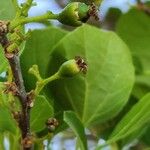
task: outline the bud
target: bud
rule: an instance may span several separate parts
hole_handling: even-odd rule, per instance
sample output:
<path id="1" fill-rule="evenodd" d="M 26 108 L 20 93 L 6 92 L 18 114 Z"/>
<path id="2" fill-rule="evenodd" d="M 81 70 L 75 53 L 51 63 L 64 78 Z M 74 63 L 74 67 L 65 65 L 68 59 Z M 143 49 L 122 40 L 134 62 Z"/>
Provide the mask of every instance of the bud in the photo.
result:
<path id="1" fill-rule="evenodd" d="M 3 21 L 0 20 L 0 36 L 2 36 L 8 33 L 8 26 L 9 22 Z"/>
<path id="2" fill-rule="evenodd" d="M 19 95 L 19 91 L 15 83 L 13 82 L 6 82 L 3 84 L 7 87 L 6 88 L 3 92 L 6 94 L 8 94 L 10 92 L 14 95 L 16 96 Z"/>
<path id="3" fill-rule="evenodd" d="M 18 45 L 15 43 L 10 44 L 7 48 L 7 52 L 11 53 L 14 52 L 18 53 Z"/>
<path id="4" fill-rule="evenodd" d="M 21 112 L 19 111 L 17 111 L 13 112 L 15 111 L 12 112 L 13 118 L 18 122 L 16 123 L 20 123 L 21 116 Z"/>
<path id="5" fill-rule="evenodd" d="M 86 73 L 87 69 L 87 65 L 82 58 L 78 57 L 74 58 L 76 59 L 72 59 L 65 62 L 61 65 L 58 72 L 60 77 L 66 78 L 67 77 L 72 77 L 76 75 L 81 71 L 84 73 Z"/>
<path id="6" fill-rule="evenodd" d="M 73 2 L 69 4 L 64 8 L 64 9 L 59 15 L 59 16 L 58 20 L 62 23 L 66 25 L 77 26 L 83 25 L 81 24 L 85 22 L 88 20 L 90 16 L 89 14 L 90 6 L 87 5 L 83 3 L 79 2 Z"/>
<path id="7" fill-rule="evenodd" d="M 25 149 L 31 149 L 31 148 L 33 144 L 34 140 L 32 135 L 28 135 L 22 140 L 22 144 Z"/>
<path id="8" fill-rule="evenodd" d="M 57 128 L 59 124 L 57 119 L 55 118 L 50 118 L 46 121 L 46 125 L 49 132 L 54 132 L 56 128 L 56 126 Z"/>
<path id="9" fill-rule="evenodd" d="M 27 94 L 27 105 L 30 109 L 31 108 L 34 106 L 34 102 L 35 96 L 34 90 L 32 90 L 28 93 Z"/>

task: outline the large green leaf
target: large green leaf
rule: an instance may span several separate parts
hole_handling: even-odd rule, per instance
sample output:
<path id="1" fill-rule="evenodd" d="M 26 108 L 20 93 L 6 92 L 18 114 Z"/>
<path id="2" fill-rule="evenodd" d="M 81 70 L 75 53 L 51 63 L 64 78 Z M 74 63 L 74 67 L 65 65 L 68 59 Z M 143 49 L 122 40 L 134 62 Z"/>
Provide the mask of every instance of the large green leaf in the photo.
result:
<path id="1" fill-rule="evenodd" d="M 84 128 L 81 122 L 77 117 L 75 113 L 70 111 L 66 111 L 65 113 L 64 111 L 64 120 L 74 132 L 76 135 L 78 139 L 77 139 L 79 142 L 81 150 L 87 150 L 87 141 L 85 133 Z"/>
<path id="2" fill-rule="evenodd" d="M 150 124 L 148 124 L 148 126 L 145 132 L 141 138 L 140 139 L 143 143 L 149 146 L 150 146 Z"/>
<path id="3" fill-rule="evenodd" d="M 118 20 L 122 14 L 121 10 L 119 8 L 115 8 L 111 7 L 111 9 L 110 7 L 104 19 L 103 23 L 103 27 L 104 27 L 109 30 L 114 30 L 116 26 L 116 24 Z"/>
<path id="4" fill-rule="evenodd" d="M 15 124 L 15 119 L 14 121 L 11 115 L 11 112 L 5 107 L 4 106 L 0 106 L 0 132 L 7 132 L 8 131 L 13 133 L 14 135 L 16 132 L 16 128 L 17 124 Z"/>
<path id="5" fill-rule="evenodd" d="M 6 71 L 8 65 L 7 62 L 6 58 L 4 56 L 3 50 L 0 45 L 0 61 L 1 59 L 0 64 L 0 73 L 4 72 L 5 71 Z"/>
<path id="6" fill-rule="evenodd" d="M 138 73 L 137 79 L 137 83 L 134 88 L 136 90 L 140 88 L 142 89 L 141 85 L 142 87 L 145 83 L 147 87 L 148 85 L 150 91 L 150 76 L 142 74 L 149 71 L 150 69 L 150 46 L 149 42 L 150 38 L 150 25 L 149 27 L 150 21 L 150 17 L 145 13 L 144 12 L 133 9 L 126 14 L 121 17 L 117 25 L 117 26 L 116 30 L 119 35 L 126 43 L 129 47 L 132 53 L 133 59 L 134 57 L 134 62 L 136 69 L 137 75 Z M 135 93 L 134 91 L 134 96 L 137 92 L 138 95 L 138 91 Z M 136 96 L 139 97 L 139 95 Z"/>
<path id="7" fill-rule="evenodd" d="M 112 32 L 107 32 L 94 27 L 88 25 L 84 25 L 66 36 L 57 44 L 53 51 L 51 55 L 51 60 L 49 66 L 50 69 L 49 74 L 52 74 L 57 71 L 59 66 L 66 60 L 74 58 L 76 56 L 80 56 L 86 59 L 88 66 L 88 71 L 85 76 L 81 75 L 75 77 L 70 79 L 61 80 L 51 83 L 50 86 L 49 93 L 51 90 L 56 102 L 60 109 L 73 109 L 80 117 L 83 123 L 88 126 L 94 123 L 103 122 L 115 116 L 123 107 L 127 101 L 133 85 L 134 79 L 134 69 L 132 63 L 130 54 L 128 48 L 116 34 Z"/>
<path id="8" fill-rule="evenodd" d="M 49 27 L 51 28 L 48 28 L 40 30 L 36 30 L 32 31 L 30 38 L 28 39 L 26 43 L 25 48 L 22 55 L 21 56 L 21 64 L 24 78 L 26 86 L 29 89 L 33 89 L 35 85 L 35 79 L 32 75 L 28 74 L 28 71 L 31 66 L 32 68 L 32 65 L 36 64 L 39 66 L 40 74 L 43 76 L 41 77 L 45 77 L 45 73 L 47 69 L 48 66 L 47 66 L 49 59 L 49 55 L 51 51 L 53 46 L 63 37 L 66 35 L 66 32 L 63 30 L 58 29 L 53 27 Z"/>
<path id="9" fill-rule="evenodd" d="M 2 90 L 3 85 L 2 84 L 4 83 L 0 83 L 0 133 L 3 132 L 10 132 L 14 134 L 16 133 L 16 129 L 17 125 L 15 122 L 15 121 L 12 116 L 11 113 L 5 105 L 5 101 L 8 101 L 7 96 L 6 96 L 2 93 L 3 89 Z"/>
<path id="10" fill-rule="evenodd" d="M 111 136 L 109 140 L 108 139 L 108 143 L 114 142 L 127 137 L 134 133 L 137 133 L 135 132 L 140 131 L 145 128 L 145 125 L 150 122 L 150 104 L 150 93 L 149 93 L 143 97 L 138 103 L 133 106 L 133 107 L 125 116 L 116 127 Z"/>
<path id="11" fill-rule="evenodd" d="M 1 0 L 0 3 L 0 20 L 6 20 L 11 19 L 15 16 L 15 12 L 14 8 L 12 4 L 12 0 Z"/>
<path id="12" fill-rule="evenodd" d="M 45 128 L 45 123 L 47 120 L 49 118 L 53 116 L 53 109 L 51 105 L 49 103 L 44 96 L 38 96 L 35 101 L 34 107 L 32 108 L 31 113 L 31 127 L 32 131 L 36 132 L 40 131 Z"/>
<path id="13" fill-rule="evenodd" d="M 150 60 L 149 62 L 150 56 L 150 46 L 149 42 L 150 38 L 150 25 L 149 27 L 150 21 L 150 17 L 144 13 L 144 12 L 133 9 L 126 14 L 121 17 L 118 23 L 117 28 L 117 32 L 121 37 L 127 44 L 131 50 L 132 53 L 135 58 L 139 59 L 139 62 L 142 63 L 143 70 L 150 70 Z"/>

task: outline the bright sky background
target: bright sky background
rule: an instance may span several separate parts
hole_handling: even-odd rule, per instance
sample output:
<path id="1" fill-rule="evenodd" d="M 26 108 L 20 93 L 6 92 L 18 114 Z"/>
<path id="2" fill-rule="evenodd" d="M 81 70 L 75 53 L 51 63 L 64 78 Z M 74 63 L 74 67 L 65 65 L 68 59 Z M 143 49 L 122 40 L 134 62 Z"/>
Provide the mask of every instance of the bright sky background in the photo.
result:
<path id="1" fill-rule="evenodd" d="M 45 13 L 45 12 L 49 10 L 53 12 L 54 13 L 58 13 L 62 10 L 61 9 L 55 2 L 55 0 L 34 0 L 37 4 L 37 6 L 31 8 L 31 10 L 29 12 L 30 16 L 34 16 Z M 100 14 L 102 19 L 104 15 L 107 11 L 109 7 L 117 7 L 122 8 L 120 9 L 124 12 L 126 12 L 130 6 L 134 4 L 136 0 L 104 0 L 100 9 Z M 32 24 L 29 24 L 25 27 L 30 28 L 41 28 L 45 25 L 39 24 L 35 24 L 36 23 Z M 20 0 L 20 2 L 24 2 L 24 0 Z M 57 20 L 55 23 L 57 24 Z"/>

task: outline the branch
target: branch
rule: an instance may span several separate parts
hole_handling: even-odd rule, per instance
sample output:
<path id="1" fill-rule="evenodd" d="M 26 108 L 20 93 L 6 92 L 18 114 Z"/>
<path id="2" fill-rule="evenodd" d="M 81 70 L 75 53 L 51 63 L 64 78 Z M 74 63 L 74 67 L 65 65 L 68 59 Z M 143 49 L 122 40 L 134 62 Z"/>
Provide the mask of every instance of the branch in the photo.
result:
<path id="1" fill-rule="evenodd" d="M 81 57 L 77 56 L 77 57 L 74 58 L 76 59 L 71 59 L 63 63 L 60 67 L 56 73 L 47 78 L 43 79 L 40 74 L 39 71 L 39 70 L 37 65 L 33 65 L 29 70 L 29 73 L 34 75 L 37 78 L 36 87 L 34 91 L 34 96 L 37 96 L 47 84 L 55 80 L 66 78 L 69 78 L 74 76 L 78 74 L 80 71 L 84 73 L 84 75 L 87 71 L 87 64 Z"/>
<path id="2" fill-rule="evenodd" d="M 16 85 L 17 91 L 18 91 L 16 97 L 17 95 L 19 99 L 22 107 L 22 112 L 20 116 L 18 117 L 20 118 L 18 123 L 22 133 L 22 140 L 25 141 L 23 140 L 29 139 L 30 133 L 30 107 L 28 105 L 28 96 L 26 92 L 23 79 L 21 70 L 19 57 L 17 53 L 9 53 L 8 54 L 7 49 L 10 44 L 10 43 L 7 37 L 6 38 L 6 34 L 1 34 L 4 32 L 0 32 L 0 44 L 1 44 L 4 50 L 5 54 L 5 56 L 7 59 L 11 68 L 12 73 L 13 75 L 14 81 Z M 27 146 L 27 142 L 23 145 L 23 149 L 26 150 L 30 150 L 32 146 L 32 144 L 31 144 Z M 5 26 L 4 24 L 2 27 Z M 14 50 L 17 51 L 19 50 Z M 23 143 L 25 142 L 21 142 Z"/>
<path id="3" fill-rule="evenodd" d="M 35 96 L 37 96 L 47 84 L 55 80 L 60 79 L 60 77 L 58 73 L 55 74 L 48 78 L 44 79 L 40 81 L 37 81 L 35 90 L 34 93 L 35 91 Z"/>
<path id="4" fill-rule="evenodd" d="M 20 8 L 18 4 L 18 0 L 12 0 L 12 2 L 16 11 L 16 12 L 20 11 Z"/>
<path id="5" fill-rule="evenodd" d="M 29 10 L 32 6 L 32 4 L 33 0 L 26 0 L 26 2 L 22 4 L 22 10 L 21 10 L 23 15 L 26 16 L 28 16 L 28 12 Z"/>
<path id="6" fill-rule="evenodd" d="M 51 13 L 53 12 L 48 11 L 48 12 L 40 16 L 31 17 L 20 19 L 17 21 L 15 20 L 14 22 L 13 20 L 9 27 L 9 29 L 10 31 L 17 27 L 18 26 L 29 23 L 36 22 L 41 22 L 46 21 L 50 19 L 57 19 L 58 17 L 58 15 L 56 14 Z"/>
<path id="7" fill-rule="evenodd" d="M 29 73 L 33 75 L 37 78 L 36 87 L 34 91 L 34 96 L 40 95 L 39 94 L 45 86 L 49 83 L 53 81 L 62 78 L 58 75 L 60 74 L 57 72 L 53 75 L 45 79 L 42 78 L 39 72 L 39 69 L 37 65 L 33 65 L 29 70 Z"/>

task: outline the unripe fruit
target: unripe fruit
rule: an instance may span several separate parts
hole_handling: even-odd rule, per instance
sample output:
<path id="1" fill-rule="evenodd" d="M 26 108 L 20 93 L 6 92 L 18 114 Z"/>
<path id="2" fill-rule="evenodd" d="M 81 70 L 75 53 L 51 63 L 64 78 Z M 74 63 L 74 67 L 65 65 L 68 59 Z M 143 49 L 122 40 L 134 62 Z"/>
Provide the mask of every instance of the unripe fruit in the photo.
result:
<path id="1" fill-rule="evenodd" d="M 61 77 L 72 77 L 80 72 L 80 70 L 77 64 L 76 65 L 76 61 L 73 59 L 68 61 L 64 63 L 63 63 L 59 69 L 59 71 L 58 71 Z"/>
<path id="2" fill-rule="evenodd" d="M 76 59 L 72 59 L 65 62 L 61 65 L 58 71 L 59 76 L 63 78 L 70 77 L 72 77 L 76 75 L 81 71 L 84 73 L 87 71 L 87 65 L 84 61 L 84 60 L 79 57 L 74 58 Z"/>
<path id="3" fill-rule="evenodd" d="M 83 3 L 79 2 L 73 2 L 69 4 L 64 8 L 64 9 L 59 15 L 59 16 L 58 20 L 62 23 L 66 25 L 75 26 L 80 26 L 82 23 L 87 21 L 90 16 L 89 15 L 90 6 L 87 5 Z"/>

